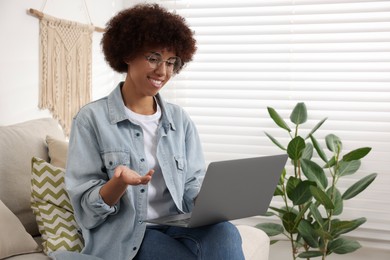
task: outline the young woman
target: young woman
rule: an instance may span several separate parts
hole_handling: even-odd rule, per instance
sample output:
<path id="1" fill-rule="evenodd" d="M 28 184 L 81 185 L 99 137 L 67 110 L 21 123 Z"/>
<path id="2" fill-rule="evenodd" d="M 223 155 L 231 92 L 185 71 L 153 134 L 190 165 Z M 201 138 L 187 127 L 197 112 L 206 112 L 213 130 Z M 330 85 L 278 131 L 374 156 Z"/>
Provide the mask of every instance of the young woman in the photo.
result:
<path id="1" fill-rule="evenodd" d="M 205 165 L 200 142 L 195 125 L 184 111 L 179 107 L 164 101 L 158 93 L 172 77 L 180 72 L 184 64 L 191 61 L 196 49 L 193 33 L 181 16 L 171 13 L 157 5 L 138 5 L 119 13 L 108 22 L 102 41 L 103 52 L 107 61 L 113 69 L 121 73 L 126 73 L 126 78 L 106 97 L 91 103 L 82 108 L 74 119 L 71 132 L 66 174 L 66 186 L 74 208 L 76 219 L 80 225 L 85 242 L 81 257 L 93 256 L 109 260 L 142 259 L 186 259 L 238 260 L 244 259 L 241 247 L 241 238 L 236 228 L 228 222 L 191 229 L 147 224 L 143 220 L 152 218 L 191 211 L 205 172 Z"/>

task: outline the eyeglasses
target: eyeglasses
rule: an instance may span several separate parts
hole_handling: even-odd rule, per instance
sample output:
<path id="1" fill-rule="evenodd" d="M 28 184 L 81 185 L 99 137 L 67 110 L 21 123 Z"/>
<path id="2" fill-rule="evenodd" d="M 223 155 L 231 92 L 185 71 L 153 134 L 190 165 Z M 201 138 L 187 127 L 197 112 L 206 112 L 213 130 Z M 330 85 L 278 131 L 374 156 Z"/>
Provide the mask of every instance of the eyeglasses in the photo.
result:
<path id="1" fill-rule="evenodd" d="M 180 69 L 182 66 L 182 62 L 180 58 L 181 57 L 174 56 L 176 57 L 171 57 L 164 61 L 160 53 L 153 52 L 152 54 L 145 56 L 145 57 L 148 62 L 151 69 L 155 69 L 161 65 L 161 63 L 165 62 L 167 72 L 172 74 L 173 73 L 177 73 Z"/>

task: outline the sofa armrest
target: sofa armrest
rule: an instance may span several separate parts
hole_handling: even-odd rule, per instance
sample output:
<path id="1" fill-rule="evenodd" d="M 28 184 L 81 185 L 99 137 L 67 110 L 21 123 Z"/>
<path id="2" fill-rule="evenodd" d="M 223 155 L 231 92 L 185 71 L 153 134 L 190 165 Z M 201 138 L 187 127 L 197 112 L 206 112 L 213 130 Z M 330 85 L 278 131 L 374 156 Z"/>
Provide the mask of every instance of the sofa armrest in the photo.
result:
<path id="1" fill-rule="evenodd" d="M 266 233 L 261 230 L 251 226 L 243 225 L 237 225 L 237 229 L 238 229 L 242 238 L 242 244 L 244 255 L 246 260 L 268 260 L 269 254 L 270 240 Z"/>

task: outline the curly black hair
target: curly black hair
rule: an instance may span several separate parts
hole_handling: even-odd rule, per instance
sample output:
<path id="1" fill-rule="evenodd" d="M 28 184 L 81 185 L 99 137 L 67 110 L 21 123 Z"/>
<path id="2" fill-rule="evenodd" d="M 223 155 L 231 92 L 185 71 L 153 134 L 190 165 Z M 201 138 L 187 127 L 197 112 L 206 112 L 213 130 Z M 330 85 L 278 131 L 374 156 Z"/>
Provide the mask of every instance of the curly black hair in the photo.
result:
<path id="1" fill-rule="evenodd" d="M 185 19 L 179 15 L 170 12 L 156 4 L 138 4 L 131 8 L 122 11 L 109 20 L 106 26 L 106 30 L 101 41 L 102 49 L 106 60 L 113 69 L 118 72 L 127 72 L 127 65 L 125 62 L 133 59 L 142 52 L 147 51 L 147 48 L 165 48 L 176 53 L 182 60 L 183 65 L 191 61 L 196 49 L 196 41 L 194 38 L 194 34 L 187 25 Z M 176 74 L 182 69 L 182 66 Z"/>

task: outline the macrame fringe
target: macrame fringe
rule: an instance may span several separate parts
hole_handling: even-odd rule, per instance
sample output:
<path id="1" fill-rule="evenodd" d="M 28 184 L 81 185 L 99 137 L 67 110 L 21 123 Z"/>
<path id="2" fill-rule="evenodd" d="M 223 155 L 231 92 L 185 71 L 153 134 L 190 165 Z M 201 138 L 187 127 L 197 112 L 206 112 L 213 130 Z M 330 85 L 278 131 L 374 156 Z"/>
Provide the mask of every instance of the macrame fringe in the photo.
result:
<path id="1" fill-rule="evenodd" d="M 40 61 L 41 65 L 40 78 L 40 83 L 39 108 L 44 109 L 48 109 L 64 129 L 66 135 L 69 136 L 72 120 L 74 116 L 80 108 L 91 100 L 91 74 L 92 52 L 92 34 L 94 30 L 94 26 L 60 19 L 44 14 L 40 21 Z"/>

